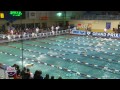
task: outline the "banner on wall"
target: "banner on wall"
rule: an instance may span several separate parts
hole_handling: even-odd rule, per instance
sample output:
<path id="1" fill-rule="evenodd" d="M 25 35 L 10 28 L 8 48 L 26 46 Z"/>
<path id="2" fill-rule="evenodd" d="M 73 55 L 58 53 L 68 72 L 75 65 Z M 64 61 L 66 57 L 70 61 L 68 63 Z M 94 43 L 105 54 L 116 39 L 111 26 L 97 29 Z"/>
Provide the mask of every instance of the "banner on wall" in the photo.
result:
<path id="1" fill-rule="evenodd" d="M 106 29 L 110 29 L 111 27 L 111 22 L 106 22 Z"/>
<path id="2" fill-rule="evenodd" d="M 72 30 L 71 34 L 82 35 L 89 35 L 99 37 L 113 38 L 120 38 L 120 34 L 118 33 L 112 33 L 98 32 L 91 32 L 79 30 Z"/>
<path id="3" fill-rule="evenodd" d="M 73 29 L 72 34 L 82 35 L 86 35 L 86 31 L 74 30 Z"/>
<path id="4" fill-rule="evenodd" d="M 80 22 L 78 25 L 79 26 L 81 26 Z"/>

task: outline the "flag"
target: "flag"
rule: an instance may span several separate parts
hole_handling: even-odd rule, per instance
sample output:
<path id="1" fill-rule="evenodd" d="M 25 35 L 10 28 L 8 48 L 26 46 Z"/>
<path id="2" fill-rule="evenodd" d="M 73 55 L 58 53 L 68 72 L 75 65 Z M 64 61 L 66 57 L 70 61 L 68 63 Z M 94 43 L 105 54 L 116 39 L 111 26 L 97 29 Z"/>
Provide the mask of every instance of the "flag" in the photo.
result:
<path id="1" fill-rule="evenodd" d="M 111 27 L 111 22 L 106 22 L 106 29 L 110 29 Z"/>

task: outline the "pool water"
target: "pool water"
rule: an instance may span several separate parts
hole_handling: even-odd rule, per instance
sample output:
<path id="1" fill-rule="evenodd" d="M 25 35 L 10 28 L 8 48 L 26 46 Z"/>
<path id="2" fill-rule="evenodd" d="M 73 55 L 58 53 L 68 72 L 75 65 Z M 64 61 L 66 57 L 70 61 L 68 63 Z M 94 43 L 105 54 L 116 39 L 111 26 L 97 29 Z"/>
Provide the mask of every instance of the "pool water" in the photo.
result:
<path id="1" fill-rule="evenodd" d="M 119 71 L 120 66 L 120 62 L 119 58 L 120 53 L 119 51 L 120 41 L 116 39 L 97 38 L 98 37 L 85 36 L 65 35 L 61 36 L 57 36 L 53 37 L 36 39 L 32 40 L 28 40 L 23 42 L 23 57 L 24 55 L 23 63 L 24 67 L 27 64 L 34 63 L 34 66 L 30 67 L 31 72 L 35 73 L 35 70 L 42 70 L 43 74 L 44 77 L 47 72 L 50 76 L 54 75 L 56 79 L 60 76 L 65 79 L 94 79 L 98 78 L 103 79 L 119 79 L 120 77 L 120 69 Z M 0 62 L 5 64 L 12 65 L 15 63 L 21 66 L 22 66 L 22 62 L 21 55 L 22 57 L 22 52 L 21 48 L 22 46 L 21 42 L 11 42 L 13 43 L 9 43 L 2 45 L 0 45 L 0 58 L 1 56 Z"/>

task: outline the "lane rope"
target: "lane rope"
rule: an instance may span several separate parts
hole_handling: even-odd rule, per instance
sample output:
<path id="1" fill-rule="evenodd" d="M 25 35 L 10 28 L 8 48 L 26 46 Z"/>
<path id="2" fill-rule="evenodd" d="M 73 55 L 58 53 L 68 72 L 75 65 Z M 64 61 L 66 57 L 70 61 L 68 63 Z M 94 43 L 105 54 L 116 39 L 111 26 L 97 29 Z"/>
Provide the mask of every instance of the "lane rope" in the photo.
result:
<path id="1" fill-rule="evenodd" d="M 58 57 L 44 53 L 43 53 L 36 51 L 26 49 L 22 49 L 29 52 L 38 53 L 39 55 L 39 53 L 48 55 L 49 56 L 57 58 L 62 58 L 60 59 L 68 61 L 73 62 L 84 65 L 94 68 L 106 71 L 113 73 L 117 74 L 119 74 L 120 75 L 118 72 L 116 73 L 116 71 L 118 71 L 120 72 L 120 70 L 114 69 L 108 67 L 98 65 L 92 64 L 85 62 L 84 62 L 77 60 L 65 58 L 58 56 L 60 57 Z M 13 48 L 20 49 L 20 48 L 12 46 Z M 11 53 L 11 55 L 12 55 L 12 54 Z M 107 70 L 106 69 L 107 67 Z"/>
<path id="2" fill-rule="evenodd" d="M 93 76 L 86 74 L 78 72 L 65 68 L 51 64 L 50 64 L 36 60 L 35 60 L 28 58 L 27 59 L 25 58 L 23 59 L 29 60 L 33 62 L 38 62 L 40 64 L 46 65 L 47 66 L 54 67 L 61 70 L 71 73 L 75 73 L 76 75 L 84 77 L 90 79 L 99 79 L 101 78 L 97 78 Z M 1 53 L 5 53 L 3 54 L 7 53 L 5 54 L 10 55 L 11 54 L 13 56 L 21 58 L 22 57 L 20 57 L 17 55 L 12 54 L 7 52 L 1 51 L 0 52 Z"/>

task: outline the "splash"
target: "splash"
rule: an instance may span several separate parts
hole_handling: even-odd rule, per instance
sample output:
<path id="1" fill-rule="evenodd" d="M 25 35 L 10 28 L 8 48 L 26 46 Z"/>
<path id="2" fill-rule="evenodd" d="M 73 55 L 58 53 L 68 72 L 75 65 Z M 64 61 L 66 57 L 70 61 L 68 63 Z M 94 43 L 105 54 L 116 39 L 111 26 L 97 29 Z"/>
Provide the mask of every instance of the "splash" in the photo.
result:
<path id="1" fill-rule="evenodd" d="M 106 51 L 103 49 L 99 48 L 95 48 L 96 51 Z"/>
<path id="2" fill-rule="evenodd" d="M 109 79 L 110 78 L 110 74 L 107 72 L 105 72 L 102 77 L 104 79 Z M 107 63 L 103 69 L 104 70 L 110 71 L 108 68 L 108 67 L 110 64 L 108 62 L 108 65 Z"/>
<path id="3" fill-rule="evenodd" d="M 109 73 L 107 72 L 105 72 L 102 77 L 104 79 L 109 79 L 110 77 Z"/>
<path id="4" fill-rule="evenodd" d="M 48 54 L 51 55 L 58 55 L 58 53 L 57 52 L 49 51 Z"/>
<path id="5" fill-rule="evenodd" d="M 103 44 L 99 43 L 95 46 L 103 46 L 101 45 Z"/>
<path id="6" fill-rule="evenodd" d="M 24 53 L 24 56 L 26 57 L 30 57 L 32 56 L 28 53 Z"/>
<path id="7" fill-rule="evenodd" d="M 28 61 L 24 60 L 23 63 L 24 68 L 25 66 L 26 65 L 28 64 Z M 16 64 L 20 65 L 21 67 L 22 65 L 22 61 L 17 61 Z"/>
<path id="8" fill-rule="evenodd" d="M 40 55 L 35 59 L 40 60 L 42 60 L 48 58 L 44 55 Z"/>
<path id="9" fill-rule="evenodd" d="M 32 55 L 32 57 L 37 57 L 34 55 Z"/>
<path id="10" fill-rule="evenodd" d="M 7 60 L 10 62 L 17 61 L 15 59 L 11 59 Z"/>

